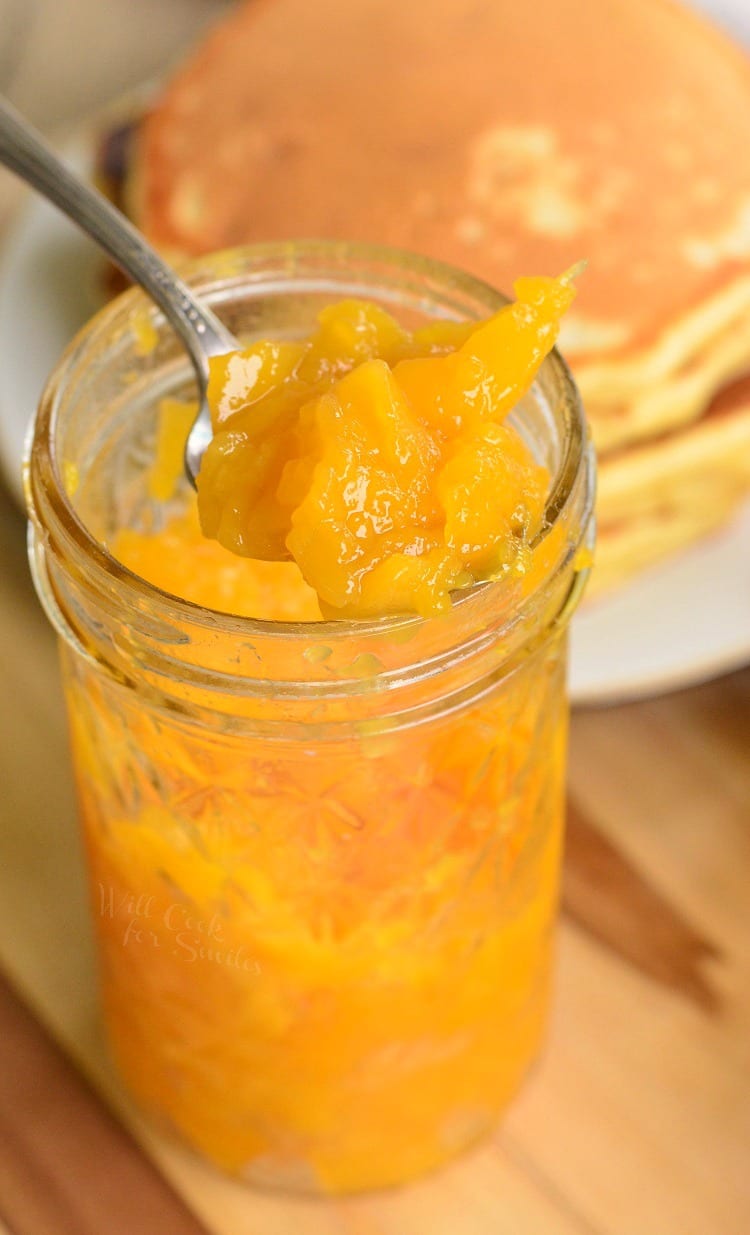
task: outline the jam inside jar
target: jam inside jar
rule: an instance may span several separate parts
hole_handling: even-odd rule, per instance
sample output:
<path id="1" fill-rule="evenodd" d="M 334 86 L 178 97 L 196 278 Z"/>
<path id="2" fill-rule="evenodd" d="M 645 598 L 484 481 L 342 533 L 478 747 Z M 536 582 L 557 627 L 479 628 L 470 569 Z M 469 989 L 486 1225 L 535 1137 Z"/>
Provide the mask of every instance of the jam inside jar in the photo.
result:
<path id="1" fill-rule="evenodd" d="M 130 292 L 100 313 L 68 349 L 41 400 L 27 470 L 32 565 L 38 590 L 60 639 L 74 765 L 88 858 L 105 1018 L 113 1055 L 130 1090 L 144 1107 L 222 1169 L 253 1182 L 306 1192 L 345 1193 L 403 1182 L 444 1162 L 493 1127 L 539 1050 L 547 1016 L 562 837 L 567 711 L 565 678 L 566 626 L 586 577 L 593 494 L 591 457 L 578 396 L 563 362 L 553 353 L 511 419 L 551 478 L 544 533 L 531 579 L 488 581 L 457 597 L 445 615 L 353 621 L 263 621 L 203 607 L 161 590 L 124 567 L 111 551 L 124 530 L 159 534 L 195 501 L 186 481 L 165 504 L 148 490 L 160 400 L 190 395 L 190 371 L 175 339 L 139 292 Z M 430 321 L 487 317 L 505 301 L 483 283 L 425 258 L 363 246 L 306 243 L 249 247 L 195 263 L 188 279 L 241 338 L 296 338 L 308 334 L 321 307 L 350 295 L 380 303 L 410 328 Z"/>

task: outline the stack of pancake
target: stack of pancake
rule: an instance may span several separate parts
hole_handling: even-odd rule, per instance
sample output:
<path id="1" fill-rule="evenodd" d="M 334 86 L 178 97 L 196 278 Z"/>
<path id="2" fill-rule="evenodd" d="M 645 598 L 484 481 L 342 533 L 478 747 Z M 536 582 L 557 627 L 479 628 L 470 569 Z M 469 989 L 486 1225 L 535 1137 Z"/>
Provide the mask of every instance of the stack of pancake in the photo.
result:
<path id="1" fill-rule="evenodd" d="M 151 239 L 173 258 L 255 240 L 320 236 L 377 241 L 414 249 L 458 264 L 506 290 L 520 273 L 557 273 L 584 256 L 589 264 L 561 345 L 580 385 L 599 454 L 599 545 L 593 589 L 605 590 L 729 520 L 750 491 L 750 301 L 750 64 L 742 51 L 689 11 L 666 0 L 380 0 L 246 0 L 218 27 L 170 81 L 137 132 L 127 175 L 128 209 Z"/>

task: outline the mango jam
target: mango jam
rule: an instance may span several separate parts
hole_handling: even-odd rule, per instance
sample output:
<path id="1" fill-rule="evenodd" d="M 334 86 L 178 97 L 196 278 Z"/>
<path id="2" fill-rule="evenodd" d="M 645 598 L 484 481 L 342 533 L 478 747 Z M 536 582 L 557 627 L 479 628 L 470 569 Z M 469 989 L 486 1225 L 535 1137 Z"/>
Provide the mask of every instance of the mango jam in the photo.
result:
<path id="1" fill-rule="evenodd" d="M 563 641 L 554 637 L 479 701 L 415 726 L 381 734 L 379 723 L 356 724 L 342 741 L 285 742 L 208 734 L 122 695 L 115 683 L 96 683 L 93 667 L 63 657 L 75 764 L 90 869 L 108 1035 L 119 1070 L 138 1102 L 226 1172 L 263 1185 L 336 1194 L 401 1183 L 440 1165 L 492 1130 L 538 1053 L 547 1021 L 561 850 L 566 732 Z"/>
<path id="2" fill-rule="evenodd" d="M 450 608 L 451 591 L 492 576 L 511 609 L 549 567 L 551 537 L 535 547 L 549 481 L 507 418 L 549 350 L 572 291 L 566 278 L 519 280 L 516 302 L 483 324 L 436 324 L 409 332 L 377 306 L 349 300 L 329 307 L 306 342 L 260 342 L 213 365 L 210 393 L 216 433 L 201 473 L 198 502 L 180 479 L 184 439 L 194 408 L 166 402 L 148 489 L 158 514 L 147 525 L 119 530 L 109 548 L 132 570 L 159 587 L 211 610 L 283 622 L 415 612 L 432 619 L 382 636 L 377 655 L 358 655 L 356 626 L 340 637 L 351 650 L 339 656 L 336 632 L 284 635 L 283 624 L 233 645 L 216 621 L 206 628 L 213 664 L 248 655 L 268 690 L 232 697 L 212 681 L 199 695 L 216 701 L 221 723 L 195 720 L 190 685 L 170 709 L 158 703 L 159 678 L 144 659 L 148 689 L 132 691 L 68 648 L 63 655 L 73 748 L 93 882 L 107 1028 L 123 1076 L 140 1101 L 222 1169 L 255 1182 L 339 1194 L 402 1182 L 442 1163 L 492 1128 L 537 1054 L 546 1020 L 560 857 L 566 726 L 563 632 L 541 617 L 517 654 L 484 636 L 499 609 L 488 608 L 476 649 L 451 653 L 438 674 L 424 673 L 440 637 L 487 595 Z M 287 680 L 314 679 L 316 695 L 276 689 L 274 655 Z M 383 666 L 399 655 L 415 667 L 401 680 Z"/>
<path id="3" fill-rule="evenodd" d="M 208 395 L 215 429 L 197 481 L 202 531 L 235 553 L 257 560 L 294 560 L 328 616 L 367 617 L 409 611 L 428 616 L 447 610 L 452 590 L 507 572 L 523 573 L 529 565 L 529 546 L 541 526 L 549 477 L 505 418 L 529 387 L 541 363 L 556 341 L 560 317 L 575 296 L 569 274 L 559 279 L 526 277 L 515 284 L 517 299 L 488 321 L 471 326 L 437 325 L 409 334 L 379 306 L 353 301 L 331 306 L 321 316 L 318 332 L 306 342 L 256 343 L 246 350 L 213 360 Z"/>

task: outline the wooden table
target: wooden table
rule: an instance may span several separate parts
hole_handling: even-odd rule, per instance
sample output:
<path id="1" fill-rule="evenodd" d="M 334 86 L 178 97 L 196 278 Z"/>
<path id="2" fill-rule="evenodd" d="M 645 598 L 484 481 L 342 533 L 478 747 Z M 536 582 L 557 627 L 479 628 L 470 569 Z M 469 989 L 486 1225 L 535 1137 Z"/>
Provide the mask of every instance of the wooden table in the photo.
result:
<path id="1" fill-rule="evenodd" d="M 129 1105 L 107 1063 L 97 1018 L 92 956 L 53 638 L 27 578 L 22 518 L 5 493 L 0 493 L 0 647 L 3 689 L 0 725 L 0 962 L 8 980 L 0 983 L 0 1221 L 15 1235 L 197 1235 L 201 1230 L 230 1235 L 714 1235 L 748 1235 L 750 1217 L 750 670 L 658 700 L 575 714 L 572 733 L 569 838 L 554 1025 L 544 1060 L 493 1141 L 436 1177 L 401 1191 L 340 1203 L 288 1201 L 229 1183 L 150 1131 Z"/>

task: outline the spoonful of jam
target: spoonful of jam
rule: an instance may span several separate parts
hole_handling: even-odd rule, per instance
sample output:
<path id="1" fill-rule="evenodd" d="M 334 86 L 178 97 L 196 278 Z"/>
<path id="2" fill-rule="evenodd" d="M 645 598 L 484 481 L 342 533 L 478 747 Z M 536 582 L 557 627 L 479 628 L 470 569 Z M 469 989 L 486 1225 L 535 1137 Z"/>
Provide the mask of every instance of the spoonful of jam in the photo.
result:
<path id="1" fill-rule="evenodd" d="M 199 396 L 197 417 L 189 404 L 166 450 L 175 480 L 183 464 L 196 493 L 201 533 L 236 555 L 266 562 L 294 561 L 325 617 L 374 618 L 399 611 L 429 616 L 449 610 L 453 593 L 501 576 L 530 588 L 545 564 L 539 549 L 556 517 L 561 480 L 550 476 L 509 416 L 529 389 L 557 338 L 560 321 L 573 299 L 581 263 L 555 278 L 540 275 L 516 280 L 516 298 L 485 321 L 436 322 L 410 333 L 381 307 L 354 299 L 330 305 L 319 314 L 317 329 L 308 340 L 256 341 L 244 349 L 209 309 L 201 303 L 116 208 L 57 159 L 38 135 L 0 98 L 0 159 L 84 229 L 157 304 L 187 349 L 195 370 Z"/>

